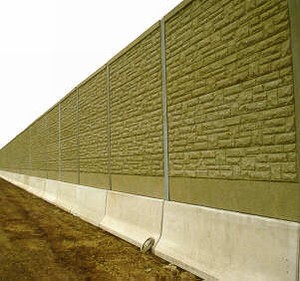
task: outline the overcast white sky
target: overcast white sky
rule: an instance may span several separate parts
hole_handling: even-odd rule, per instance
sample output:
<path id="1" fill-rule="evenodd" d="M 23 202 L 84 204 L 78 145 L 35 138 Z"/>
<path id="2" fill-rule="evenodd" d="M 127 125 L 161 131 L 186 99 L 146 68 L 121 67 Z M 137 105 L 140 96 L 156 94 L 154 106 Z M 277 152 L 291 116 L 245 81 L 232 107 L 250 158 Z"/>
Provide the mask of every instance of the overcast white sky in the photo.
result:
<path id="1" fill-rule="evenodd" d="M 178 4 L 182 0 L 111 0 L 107 1 L 95 0 L 0 0 L 0 139 L 0 148 L 7 143 L 90 74 L 107 62 L 110 58 L 121 50 Z"/>

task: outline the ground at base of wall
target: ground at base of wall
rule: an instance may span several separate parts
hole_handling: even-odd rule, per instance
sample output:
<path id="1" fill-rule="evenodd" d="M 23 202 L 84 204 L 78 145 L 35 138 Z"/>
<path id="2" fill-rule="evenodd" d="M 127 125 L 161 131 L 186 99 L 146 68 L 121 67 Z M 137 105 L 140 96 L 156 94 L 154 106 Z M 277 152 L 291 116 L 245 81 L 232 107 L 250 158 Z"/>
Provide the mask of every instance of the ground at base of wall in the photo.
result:
<path id="1" fill-rule="evenodd" d="M 63 211 L 5 181 L 0 178 L 0 280 L 10 281 L 15 280 L 105 280 L 109 281 L 118 280 L 201 280 L 197 277 L 174 266 L 149 253 L 142 254 L 139 249 L 118 238 Z"/>

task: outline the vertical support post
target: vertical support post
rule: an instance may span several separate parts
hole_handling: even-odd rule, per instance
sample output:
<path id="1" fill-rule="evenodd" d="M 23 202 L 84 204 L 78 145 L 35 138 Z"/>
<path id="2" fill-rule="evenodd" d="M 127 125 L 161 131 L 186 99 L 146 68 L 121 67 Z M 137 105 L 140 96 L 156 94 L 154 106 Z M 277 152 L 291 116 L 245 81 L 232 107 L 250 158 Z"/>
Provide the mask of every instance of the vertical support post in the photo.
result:
<path id="1" fill-rule="evenodd" d="M 112 187 L 111 168 L 111 137 L 110 118 L 110 68 L 109 64 L 107 64 L 106 68 L 106 72 L 107 90 L 107 139 L 108 137 L 107 142 L 108 164 L 108 168 L 109 184 L 109 188 L 111 191 Z"/>
<path id="2" fill-rule="evenodd" d="M 76 91 L 77 93 L 76 111 L 76 115 L 77 133 L 76 137 L 77 153 L 77 180 L 79 185 L 80 183 L 80 152 L 79 133 L 79 89 L 78 86 Z"/>
<path id="3" fill-rule="evenodd" d="M 161 32 L 161 52 L 162 74 L 162 91 L 163 113 L 163 133 L 164 167 L 164 174 L 165 196 L 165 200 L 170 200 L 169 181 L 169 166 L 168 145 L 168 126 L 167 105 L 167 101 L 166 72 L 166 47 L 165 22 L 163 18 L 160 22 Z"/>
<path id="4" fill-rule="evenodd" d="M 61 104 L 59 101 L 58 108 L 58 179 L 61 180 Z"/>
<path id="5" fill-rule="evenodd" d="M 299 187 L 300 189 L 300 176 L 299 172 L 300 166 L 300 51 L 299 53 L 300 47 L 300 13 L 299 15 L 300 7 L 300 0 L 289 0 L 288 2 L 290 23 L 291 41 L 292 56 L 293 72 L 293 83 L 295 102 L 295 110 L 296 132 L 296 142 L 297 164 L 297 172 L 298 170 L 297 176 Z M 300 280 L 300 234 L 298 237 L 298 252 L 296 264 L 297 269 L 296 270 L 296 276 L 297 274 L 296 280 Z"/>
<path id="6" fill-rule="evenodd" d="M 299 169 L 300 167 L 300 51 L 299 53 L 300 47 L 300 28 L 299 30 L 300 22 L 300 17 L 299 13 L 300 7 L 300 0 L 289 0 L 288 4 L 289 6 L 290 27 L 291 37 L 292 60 L 293 68 L 293 78 L 295 102 L 295 110 L 296 132 L 296 139 L 298 166 L 298 181 L 300 181 Z"/>

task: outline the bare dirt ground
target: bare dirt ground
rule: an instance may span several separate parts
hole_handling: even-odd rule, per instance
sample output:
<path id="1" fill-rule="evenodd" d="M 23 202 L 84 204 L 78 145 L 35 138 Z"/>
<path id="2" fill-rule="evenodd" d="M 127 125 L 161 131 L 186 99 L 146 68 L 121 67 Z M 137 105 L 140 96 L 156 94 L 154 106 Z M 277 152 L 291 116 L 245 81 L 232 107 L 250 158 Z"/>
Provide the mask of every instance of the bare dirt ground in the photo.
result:
<path id="1" fill-rule="evenodd" d="M 110 280 L 139 280 L 143 281 L 168 280 L 202 280 L 197 277 L 180 269 L 169 266 L 167 262 L 149 253 L 142 254 L 138 248 L 102 230 L 83 221 L 7 182 L 0 178 L 0 281 L 11 281 L 34 280 L 41 281 L 52 280 L 56 281 L 65 280 Z"/>

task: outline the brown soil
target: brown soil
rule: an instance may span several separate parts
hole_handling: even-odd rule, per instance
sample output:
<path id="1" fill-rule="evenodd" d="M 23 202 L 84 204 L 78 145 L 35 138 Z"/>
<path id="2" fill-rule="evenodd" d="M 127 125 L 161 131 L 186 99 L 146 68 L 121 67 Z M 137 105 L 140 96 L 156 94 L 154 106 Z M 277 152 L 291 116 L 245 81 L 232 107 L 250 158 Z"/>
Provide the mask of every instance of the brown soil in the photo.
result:
<path id="1" fill-rule="evenodd" d="M 49 280 L 53 281 L 66 280 L 139 280 L 200 280 L 199 278 L 178 268 L 171 267 L 163 260 L 149 253 L 142 254 L 138 248 L 102 230 L 83 221 L 7 182 L 0 179 L 0 281 L 23 280 L 35 280 L 40 281 Z"/>

